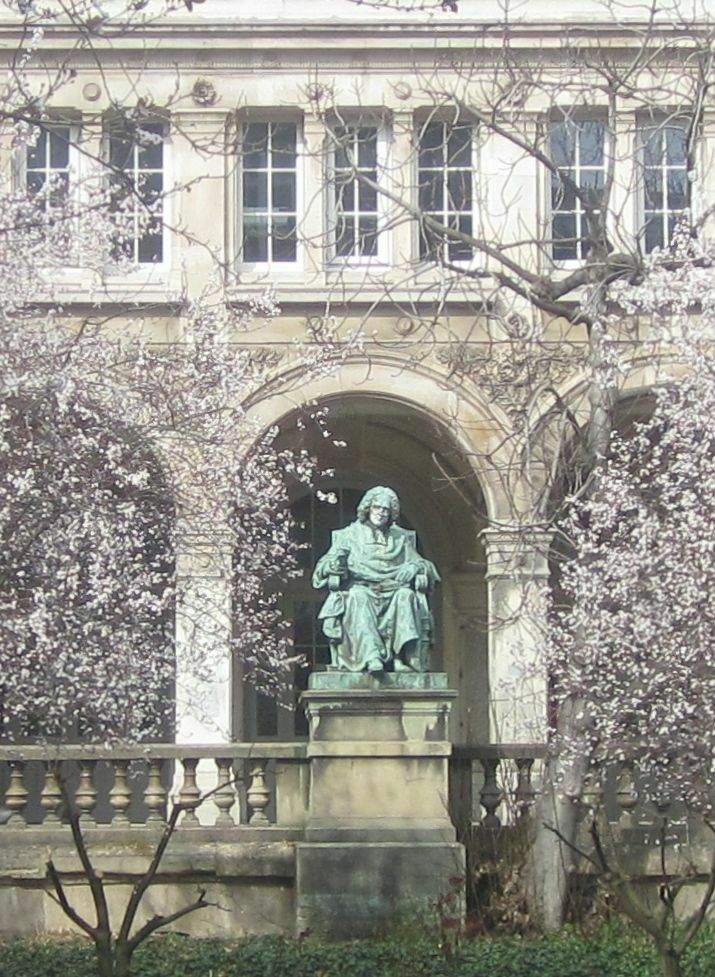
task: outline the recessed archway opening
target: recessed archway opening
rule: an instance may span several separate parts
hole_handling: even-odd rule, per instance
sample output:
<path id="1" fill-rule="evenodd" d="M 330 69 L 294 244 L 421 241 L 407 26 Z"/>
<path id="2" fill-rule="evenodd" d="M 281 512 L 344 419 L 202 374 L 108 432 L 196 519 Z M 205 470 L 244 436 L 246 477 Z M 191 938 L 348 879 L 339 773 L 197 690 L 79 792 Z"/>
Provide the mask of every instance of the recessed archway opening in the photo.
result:
<path id="1" fill-rule="evenodd" d="M 455 727 L 460 725 L 459 713 L 476 712 L 475 696 L 481 694 L 486 701 L 486 634 L 477 639 L 464 620 L 485 619 L 484 553 L 479 535 L 486 523 L 484 498 L 472 465 L 446 425 L 406 402 L 385 396 L 351 394 L 326 400 L 316 410 L 328 409 L 322 421 L 314 421 L 315 411 L 296 411 L 280 421 L 280 446 L 306 450 L 317 459 L 320 471 L 312 490 L 298 489 L 291 503 L 302 544 L 301 575 L 284 589 L 283 612 L 291 622 L 295 651 L 304 656 L 305 665 L 295 669 L 293 687 L 286 690 L 281 700 L 257 694 L 243 680 L 241 665 L 237 663 L 234 690 L 234 732 L 243 739 L 290 739 L 307 735 L 305 718 L 298 701 L 312 669 L 324 667 L 328 660 L 328 645 L 316 616 L 324 595 L 312 588 L 311 575 L 316 560 L 329 548 L 331 531 L 354 521 L 356 505 L 365 490 L 375 485 L 389 485 L 401 499 L 401 525 L 416 530 L 420 552 L 437 565 L 442 581 L 432 599 L 436 630 L 431 669 L 447 671 L 455 688 L 468 681 L 455 712 Z M 466 718 L 460 739 L 468 739 Z"/>

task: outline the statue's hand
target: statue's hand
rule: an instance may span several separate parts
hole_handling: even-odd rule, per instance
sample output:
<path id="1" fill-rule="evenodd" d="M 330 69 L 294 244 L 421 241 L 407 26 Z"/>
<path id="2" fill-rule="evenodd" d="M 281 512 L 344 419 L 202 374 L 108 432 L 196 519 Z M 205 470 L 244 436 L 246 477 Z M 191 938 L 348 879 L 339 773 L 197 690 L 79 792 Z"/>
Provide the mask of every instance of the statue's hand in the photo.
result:
<path id="1" fill-rule="evenodd" d="M 411 584 L 415 578 L 418 571 L 416 566 L 413 562 L 409 562 L 400 567 L 397 572 L 395 578 L 398 585 L 402 586 Z"/>
<path id="2" fill-rule="evenodd" d="M 415 575 L 414 584 L 415 590 L 416 590 L 422 593 L 427 593 L 429 589 L 429 581 L 427 576 L 424 572 L 420 572 Z"/>

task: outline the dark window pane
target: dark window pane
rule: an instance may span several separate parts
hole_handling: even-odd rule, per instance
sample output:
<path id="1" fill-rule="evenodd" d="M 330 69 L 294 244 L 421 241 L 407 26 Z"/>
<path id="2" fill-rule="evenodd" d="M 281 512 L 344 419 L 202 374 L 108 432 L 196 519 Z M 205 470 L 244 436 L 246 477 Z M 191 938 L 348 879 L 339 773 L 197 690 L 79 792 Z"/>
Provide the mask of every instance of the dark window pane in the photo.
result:
<path id="1" fill-rule="evenodd" d="M 603 164 L 604 136 L 605 128 L 603 122 L 592 120 L 580 122 L 580 161 L 582 166 L 594 166 Z"/>
<path id="2" fill-rule="evenodd" d="M 273 123 L 272 128 L 272 165 L 276 168 L 295 168 L 296 160 L 296 126 L 292 123 Z"/>
<path id="3" fill-rule="evenodd" d="M 663 203 L 662 180 L 662 174 L 660 170 L 654 169 L 648 169 L 644 175 L 644 185 L 646 209 L 662 209 Z"/>
<path id="4" fill-rule="evenodd" d="M 353 211 L 355 206 L 354 193 L 355 181 L 351 178 L 337 187 L 338 197 L 338 209 L 341 211 Z"/>
<path id="5" fill-rule="evenodd" d="M 69 164 L 69 150 L 70 132 L 68 127 L 53 128 L 49 131 L 50 149 L 50 166 L 55 169 L 66 169 Z"/>
<path id="6" fill-rule="evenodd" d="M 687 205 L 687 178 L 684 170 L 672 170 L 668 172 L 667 182 L 668 186 L 668 207 L 673 210 L 683 210 Z"/>
<path id="7" fill-rule="evenodd" d="M 45 182 L 45 177 L 44 173 L 38 172 L 28 172 L 26 175 L 27 185 L 27 189 L 30 194 L 34 195 L 41 191 Z"/>
<path id="8" fill-rule="evenodd" d="M 443 178 L 440 172 L 422 173 L 420 180 L 419 195 L 419 205 L 422 210 L 426 212 L 442 211 L 443 207 Z"/>
<path id="9" fill-rule="evenodd" d="M 346 257 L 353 254 L 354 246 L 354 218 L 350 217 L 339 217 L 336 229 L 336 254 L 341 257 Z"/>
<path id="10" fill-rule="evenodd" d="M 160 173 L 145 173 L 140 176 L 138 182 L 138 192 L 141 199 L 147 206 L 151 206 L 155 204 L 163 192 L 163 175 Z"/>
<path id="11" fill-rule="evenodd" d="M 472 130 L 471 126 L 457 126 L 449 131 L 447 152 L 449 165 L 467 167 L 471 166 L 471 152 Z"/>
<path id="12" fill-rule="evenodd" d="M 27 168 L 44 168 L 46 165 L 46 149 L 47 135 L 44 130 L 39 129 L 32 135 L 36 135 L 36 140 L 33 146 L 27 146 Z"/>
<path id="13" fill-rule="evenodd" d="M 471 171 L 448 172 L 448 177 L 449 209 L 459 211 L 471 209 L 472 201 L 471 185 L 472 177 Z"/>
<path id="14" fill-rule="evenodd" d="M 645 251 L 649 253 L 655 249 L 663 246 L 663 233 L 662 218 L 659 216 L 652 216 L 647 219 L 645 228 L 644 239 L 644 243 Z"/>
<path id="15" fill-rule="evenodd" d="M 666 160 L 669 164 L 674 165 L 682 164 L 685 162 L 686 150 L 686 129 L 675 126 L 669 126 L 665 131 L 666 153 Z"/>
<path id="16" fill-rule="evenodd" d="M 419 163 L 420 167 L 439 167 L 443 165 L 444 155 L 444 125 L 440 123 L 430 123 L 421 130 L 420 141 Z"/>
<path id="17" fill-rule="evenodd" d="M 377 218 L 367 217 L 369 218 L 361 218 L 359 224 L 359 253 L 363 256 L 373 256 L 377 255 Z"/>
<path id="18" fill-rule="evenodd" d="M 563 260 L 577 257 L 576 244 L 576 218 L 572 215 L 555 215 L 552 222 L 553 250 L 553 255 L 555 259 Z"/>
<path id="19" fill-rule="evenodd" d="M 155 223 L 150 231 L 142 236 L 138 245 L 138 261 L 141 263 L 158 263 L 162 261 L 163 255 L 163 242 L 160 228 Z"/>
<path id="20" fill-rule="evenodd" d="M 138 161 L 139 168 L 146 169 L 161 169 L 163 164 L 163 146 L 164 134 L 163 127 L 157 124 L 143 125 L 137 133 Z"/>
<path id="21" fill-rule="evenodd" d="M 295 212 L 296 208 L 296 182 L 294 173 L 288 172 L 272 173 L 272 206 L 274 211 L 291 212 Z"/>
<path id="22" fill-rule="evenodd" d="M 272 248 L 274 261 L 294 261 L 296 258 L 296 223 L 294 217 L 278 218 L 273 220 L 272 230 L 273 246 Z"/>
<path id="23" fill-rule="evenodd" d="M 363 212 L 377 212 L 377 190 L 360 182 L 359 185 L 359 210 Z"/>
<path id="24" fill-rule="evenodd" d="M 264 123 L 252 123 L 244 126 L 242 143 L 243 165 L 245 169 L 254 168 L 266 168 L 267 162 L 268 125 Z"/>
<path id="25" fill-rule="evenodd" d="M 110 165 L 116 169 L 122 170 L 133 167 L 133 158 L 134 145 L 129 135 L 122 135 L 115 133 L 110 137 Z"/>
<path id="26" fill-rule="evenodd" d="M 243 210 L 248 213 L 255 211 L 265 211 L 268 205 L 267 186 L 267 174 L 256 172 L 243 172 Z"/>
<path id="27" fill-rule="evenodd" d="M 660 166 L 662 162 L 662 154 L 663 150 L 662 145 L 663 136 L 661 130 L 657 129 L 649 129 L 644 131 L 644 146 L 643 150 L 644 156 L 644 161 L 646 166 Z"/>
<path id="28" fill-rule="evenodd" d="M 243 250 L 244 260 L 252 262 L 264 262 L 268 260 L 268 227 L 267 218 L 252 218 L 246 217 L 244 221 Z"/>
<path id="29" fill-rule="evenodd" d="M 557 166 L 572 166 L 575 161 L 575 127 L 567 122 L 553 123 L 550 128 L 550 157 Z"/>
<path id="30" fill-rule="evenodd" d="M 58 206 L 64 205 L 68 197 L 69 185 L 69 177 L 67 172 L 62 173 L 54 173 L 51 177 L 51 186 L 52 188 L 50 198 L 53 205 Z"/>
<path id="31" fill-rule="evenodd" d="M 552 174 L 551 184 L 552 190 L 552 198 L 551 202 L 552 210 L 572 211 L 576 209 L 576 196 L 572 188 L 568 186 L 554 174 Z M 567 171 L 567 175 L 573 179 L 574 175 L 572 171 Z"/>
<path id="32" fill-rule="evenodd" d="M 604 175 L 603 170 L 586 170 L 581 172 L 580 187 L 588 193 L 587 202 L 589 206 L 600 206 L 604 183 Z"/>
<path id="33" fill-rule="evenodd" d="M 358 163 L 360 167 L 374 169 L 377 164 L 377 129 L 370 127 L 362 127 L 357 131 L 358 147 Z"/>

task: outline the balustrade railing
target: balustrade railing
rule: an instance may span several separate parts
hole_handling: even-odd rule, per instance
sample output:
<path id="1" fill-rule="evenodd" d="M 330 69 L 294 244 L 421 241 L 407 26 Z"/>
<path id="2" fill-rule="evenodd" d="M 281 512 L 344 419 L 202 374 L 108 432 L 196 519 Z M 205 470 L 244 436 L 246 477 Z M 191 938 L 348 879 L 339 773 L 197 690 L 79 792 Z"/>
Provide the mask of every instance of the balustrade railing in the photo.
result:
<path id="1" fill-rule="evenodd" d="M 452 819 L 459 833 L 466 833 L 476 821 L 484 828 L 491 829 L 514 825 L 529 814 L 536 797 L 533 776 L 535 763 L 545 756 L 545 744 L 528 743 L 521 744 L 455 745 L 450 762 L 450 806 Z"/>
<path id="2" fill-rule="evenodd" d="M 24 745 L 0 746 L 0 831 L 41 825 L 44 829 L 62 825 L 69 804 L 79 811 L 83 827 L 101 826 L 117 828 L 139 825 L 163 826 L 174 801 L 187 805 L 178 824 L 183 829 L 210 827 L 222 829 L 265 828 L 301 829 L 307 808 L 308 765 L 305 743 L 233 743 L 212 745 L 146 744 L 132 748 L 77 745 Z"/>

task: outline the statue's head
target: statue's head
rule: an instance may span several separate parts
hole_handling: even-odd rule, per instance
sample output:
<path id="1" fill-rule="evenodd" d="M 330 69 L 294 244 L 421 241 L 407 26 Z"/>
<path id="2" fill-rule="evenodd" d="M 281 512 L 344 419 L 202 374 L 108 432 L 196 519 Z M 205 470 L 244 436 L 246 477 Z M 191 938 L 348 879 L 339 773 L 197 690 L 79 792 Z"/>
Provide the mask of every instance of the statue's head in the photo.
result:
<path id="1" fill-rule="evenodd" d="M 368 522 L 378 527 L 390 525 L 398 519 L 400 512 L 399 500 L 397 495 L 390 487 L 376 486 L 367 491 L 358 504 L 357 511 L 358 520 L 363 523 Z"/>

